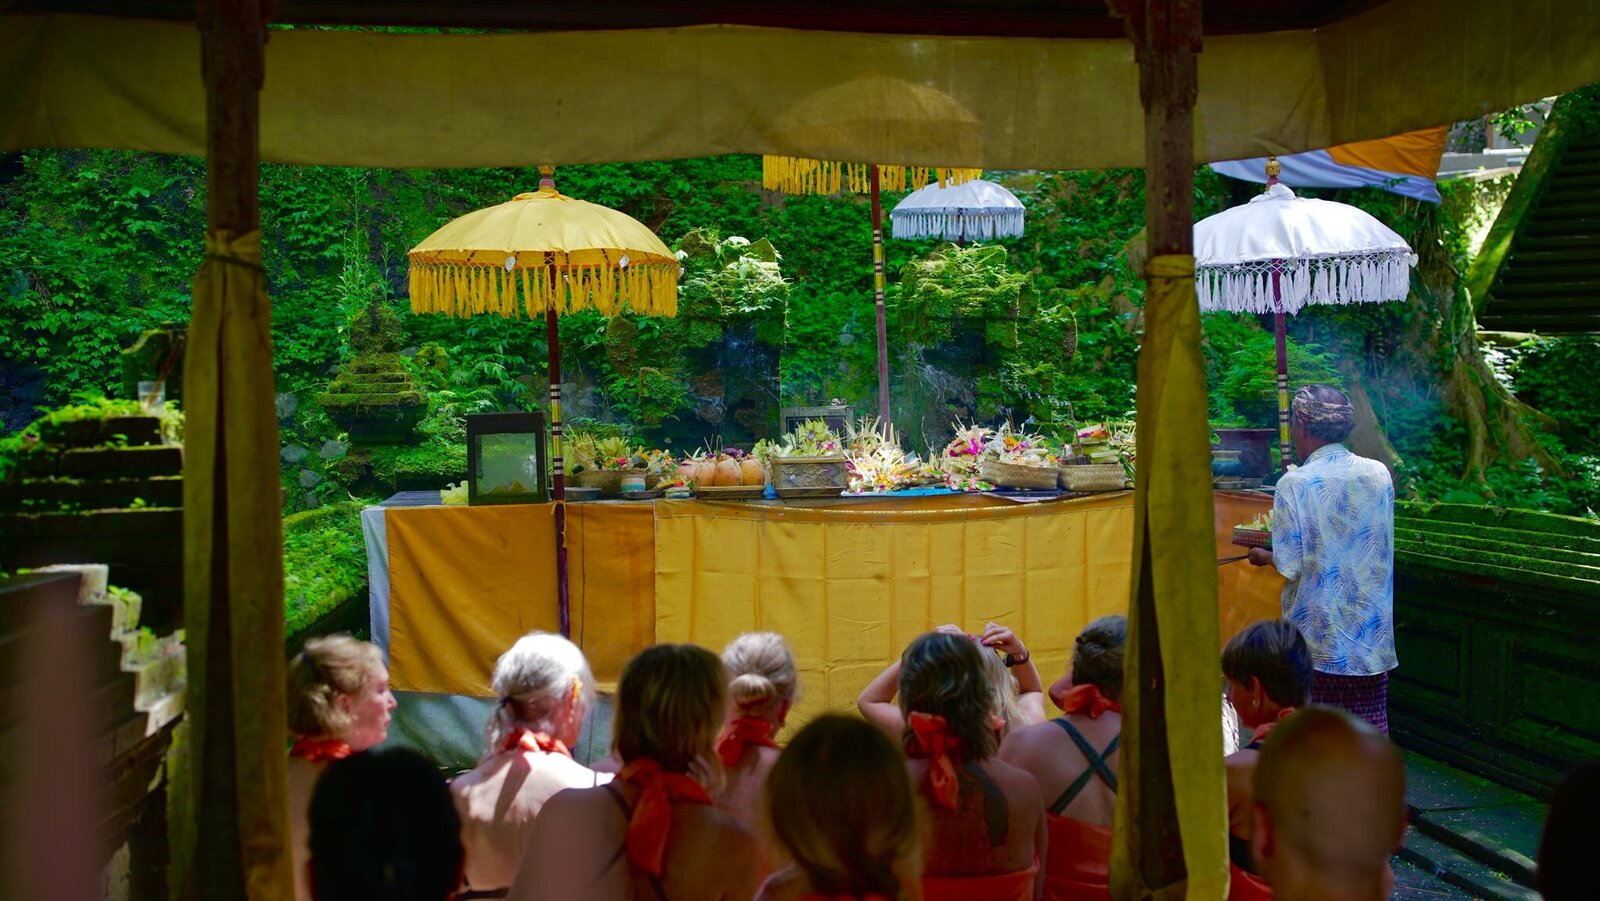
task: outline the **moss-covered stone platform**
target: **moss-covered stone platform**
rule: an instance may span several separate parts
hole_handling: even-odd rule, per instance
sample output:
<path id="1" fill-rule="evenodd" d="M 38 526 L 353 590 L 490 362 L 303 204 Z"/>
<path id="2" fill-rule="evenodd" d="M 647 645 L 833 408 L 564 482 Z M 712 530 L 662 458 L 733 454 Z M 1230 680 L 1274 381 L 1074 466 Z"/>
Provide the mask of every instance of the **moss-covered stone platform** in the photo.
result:
<path id="1" fill-rule="evenodd" d="M 1397 512 L 1395 624 L 1400 667 L 1393 675 L 1390 721 L 1400 742 L 1444 761 L 1540 795 L 1579 761 L 1600 757 L 1600 523 L 1578 518 L 1477 506 L 1401 504 Z"/>

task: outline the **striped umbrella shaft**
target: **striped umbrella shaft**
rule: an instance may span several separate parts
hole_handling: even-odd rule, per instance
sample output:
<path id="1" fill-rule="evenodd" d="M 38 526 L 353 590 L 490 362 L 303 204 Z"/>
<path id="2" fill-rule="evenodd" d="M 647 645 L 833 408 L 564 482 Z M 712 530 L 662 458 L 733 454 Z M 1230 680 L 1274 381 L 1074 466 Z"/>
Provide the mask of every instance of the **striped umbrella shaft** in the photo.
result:
<path id="1" fill-rule="evenodd" d="M 872 166 L 870 179 L 876 331 L 878 360 L 879 418 L 884 423 L 890 423 L 890 407 L 885 292 L 885 273 L 880 182 L 880 171 L 878 166 Z"/>

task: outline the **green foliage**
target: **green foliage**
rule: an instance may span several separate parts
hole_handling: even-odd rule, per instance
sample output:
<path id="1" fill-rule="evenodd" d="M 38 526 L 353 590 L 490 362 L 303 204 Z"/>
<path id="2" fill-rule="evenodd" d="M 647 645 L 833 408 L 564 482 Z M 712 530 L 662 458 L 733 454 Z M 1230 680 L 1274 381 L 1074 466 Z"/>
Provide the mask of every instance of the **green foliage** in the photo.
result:
<path id="1" fill-rule="evenodd" d="M 767 238 L 753 242 L 736 236 L 720 239 L 716 229 L 692 229 L 678 243 L 678 250 L 685 270 L 679 290 L 679 316 L 689 319 L 707 319 L 719 322 L 733 316 L 744 316 L 774 312 L 781 318 L 787 306 L 789 287 L 779 268 L 780 255 Z"/>
<path id="2" fill-rule="evenodd" d="M 359 598 L 366 590 L 366 555 L 360 519 L 361 502 L 345 502 L 286 517 L 283 524 L 284 566 L 284 604 L 286 633 L 292 637 L 341 605 Z"/>
<path id="3" fill-rule="evenodd" d="M 79 390 L 113 392 L 119 379 L 119 349 L 161 322 L 188 319 L 190 281 L 200 259 L 204 231 L 203 166 L 198 159 L 161 157 L 118 151 L 38 151 L 20 154 L 20 175 L 0 184 L 0 294 L 5 300 L 0 318 L 0 358 L 15 366 L 34 365 L 45 374 L 44 406 L 60 405 Z"/>
<path id="4" fill-rule="evenodd" d="M 396 353 L 400 350 L 403 334 L 398 316 L 387 304 L 375 300 L 368 303 L 350 317 L 348 329 L 348 346 L 356 356 L 372 356 Z"/>
<path id="5" fill-rule="evenodd" d="M 262 221 L 278 390 L 298 398 L 298 409 L 279 418 L 284 442 L 308 452 L 281 473 L 290 507 L 341 501 L 360 488 L 341 471 L 386 480 L 463 461 L 462 417 L 470 412 L 541 407 L 546 369 L 543 326 L 517 318 L 418 316 L 406 309 L 406 250 L 447 220 L 526 190 L 539 177 L 532 169 L 378 170 L 268 165 L 262 168 Z M 726 156 L 686 161 L 563 167 L 555 175 L 562 192 L 624 211 L 663 235 L 681 235 L 685 271 L 679 320 L 581 314 L 561 317 L 559 334 L 586 412 L 622 427 L 681 426 L 710 364 L 696 357 L 738 326 L 780 351 L 778 387 L 762 404 L 822 404 L 836 398 L 869 410 L 877 392 L 871 237 L 865 196 L 792 197 L 761 190 L 757 157 Z M 1039 429 L 1120 417 L 1132 411 L 1144 286 L 1126 258 L 1144 223 L 1142 171 L 1087 172 L 989 173 L 1017 193 L 1028 211 L 1028 234 L 996 243 L 1007 254 L 1008 274 L 984 290 L 1031 281 L 1036 307 L 1013 333 L 1008 316 L 986 316 L 984 332 L 960 323 L 956 307 L 984 303 L 963 292 L 949 295 L 951 344 L 988 353 L 983 365 L 950 362 L 948 384 L 927 384 L 928 361 L 909 339 L 943 336 L 918 330 L 919 283 L 889 287 L 892 391 L 901 432 L 935 442 L 953 415 L 1035 422 Z M 75 390 L 109 391 L 119 379 L 116 351 L 149 328 L 186 319 L 204 231 L 204 172 L 201 160 L 114 151 L 35 151 L 11 157 L 18 172 L 0 185 L 0 391 L 39 375 L 43 394 L 13 394 L 15 404 L 48 408 L 67 403 Z M 1436 498 L 1459 488 L 1464 434 L 1450 422 L 1438 384 L 1454 348 L 1434 345 L 1416 369 L 1361 376 L 1419 494 Z M 1462 306 L 1422 297 L 1417 303 L 1309 310 L 1290 320 L 1292 379 L 1336 382 L 1359 361 L 1382 361 L 1419 334 L 1426 317 L 1461 314 Z M 1596 405 L 1582 384 L 1562 382 L 1562 372 L 1583 372 L 1592 347 L 1558 342 L 1519 349 L 1502 366 L 1518 395 L 1561 420 L 1559 450 L 1580 475 L 1597 447 Z M 1273 409 L 1271 338 L 1259 318 L 1210 316 L 1205 320 L 1214 417 L 1259 423 Z M 1505 184 L 1445 184 L 1441 209 L 1375 191 L 1340 192 L 1409 238 L 1441 241 L 1451 265 L 1463 270 Z M 427 409 L 409 448 L 343 451 L 343 432 L 317 398 L 337 373 L 330 406 L 359 405 L 379 386 Z M 1589 505 L 1586 486 L 1534 486 L 1540 476 L 1515 463 L 1487 476 L 1502 503 L 1547 503 L 1580 512 Z M 1210 215 L 1230 199 L 1226 181 L 1204 168 L 1196 178 L 1196 216 Z M 901 272 L 936 249 L 934 242 L 889 241 L 885 244 L 887 272 Z M 412 359 L 372 360 L 369 337 L 391 350 L 419 347 Z M 376 300 L 384 312 L 376 329 L 359 314 Z M 926 413 L 918 428 L 906 428 L 906 409 Z M 766 236 L 744 246 L 722 235 Z M 26 453 L 13 438 L 0 455 Z"/>
<path id="6" fill-rule="evenodd" d="M 374 479 L 385 484 L 397 484 L 408 479 L 433 478 L 440 482 L 465 477 L 468 469 L 468 455 L 465 443 L 447 443 L 435 440 L 430 440 L 418 445 L 375 446 L 365 450 L 365 458 Z"/>
<path id="7" fill-rule="evenodd" d="M 1030 275 L 1013 271 L 1008 265 L 1006 248 L 996 245 L 981 245 L 965 248 L 946 243 L 923 259 L 910 262 L 902 269 L 897 308 L 900 339 L 928 345 L 949 340 L 956 322 L 982 330 L 986 342 L 1014 350 L 1018 342 L 1018 320 L 1030 320 L 1037 314 L 1037 300 Z"/>
<path id="8" fill-rule="evenodd" d="M 1273 332 L 1261 326 L 1254 316 L 1220 313 L 1204 316 L 1205 355 L 1210 393 L 1210 413 L 1213 426 L 1235 428 L 1275 428 L 1278 422 L 1277 373 L 1275 338 Z M 1343 387 L 1343 378 L 1335 367 L 1333 354 L 1314 344 L 1290 341 L 1287 346 L 1292 385 L 1317 383 Z"/>
<path id="9" fill-rule="evenodd" d="M 690 229 L 676 244 L 684 272 L 680 286 L 677 317 L 668 319 L 626 313 L 607 319 L 591 312 L 564 317 L 563 334 L 576 334 L 581 358 L 604 392 L 611 417 L 650 429 L 682 414 L 693 402 L 692 382 L 699 375 L 697 353 L 723 339 L 730 331 L 748 327 L 757 339 L 775 348 L 782 346 L 791 287 L 779 268 L 780 254 L 767 238 L 753 242 L 738 236 L 722 238 L 715 228 Z"/>
<path id="10" fill-rule="evenodd" d="M 1570 449 L 1587 452 L 1600 452 L 1600 380 L 1586 378 L 1582 374 L 1600 371 L 1600 341 L 1591 336 L 1531 337 L 1507 356 L 1506 374 L 1517 397 L 1559 422 L 1562 441 Z"/>

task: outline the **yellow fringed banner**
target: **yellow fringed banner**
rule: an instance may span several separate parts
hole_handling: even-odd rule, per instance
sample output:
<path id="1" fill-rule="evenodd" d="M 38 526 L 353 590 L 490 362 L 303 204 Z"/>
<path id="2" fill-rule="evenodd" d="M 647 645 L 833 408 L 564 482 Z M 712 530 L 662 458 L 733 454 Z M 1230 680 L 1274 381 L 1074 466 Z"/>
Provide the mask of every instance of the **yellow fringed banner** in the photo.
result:
<path id="1" fill-rule="evenodd" d="M 811 194 L 828 195 L 842 192 L 867 193 L 870 189 L 871 164 L 816 160 L 805 158 L 763 155 L 763 187 L 768 190 L 777 190 L 792 194 Z M 918 190 L 933 182 L 944 186 L 961 184 L 981 177 L 982 169 L 892 165 L 878 165 L 881 190 L 891 192 Z"/>
<path id="2" fill-rule="evenodd" d="M 578 266 L 557 270 L 554 281 L 545 265 L 507 270 L 503 267 L 421 263 L 413 261 L 408 278 L 412 312 L 460 316 L 495 314 L 508 318 L 520 315 L 539 319 L 552 307 L 562 314 L 591 308 L 609 317 L 624 311 L 647 315 L 671 317 L 677 313 L 678 263 L 628 265 Z"/>

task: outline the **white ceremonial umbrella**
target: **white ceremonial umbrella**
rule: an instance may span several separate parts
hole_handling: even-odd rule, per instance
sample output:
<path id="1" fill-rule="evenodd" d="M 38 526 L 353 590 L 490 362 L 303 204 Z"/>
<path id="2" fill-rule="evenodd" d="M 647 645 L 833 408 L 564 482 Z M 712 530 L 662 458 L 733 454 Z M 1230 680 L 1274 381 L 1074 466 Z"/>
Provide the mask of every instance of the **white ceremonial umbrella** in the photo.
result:
<path id="1" fill-rule="evenodd" d="M 933 182 L 907 196 L 891 212 L 893 238 L 910 240 L 936 238 L 959 243 L 1023 235 L 1024 205 L 1009 190 L 993 182 L 982 180 L 971 180 L 958 184 L 941 184 Z"/>
<path id="2" fill-rule="evenodd" d="M 1406 299 L 1410 289 L 1410 271 L 1418 259 L 1403 238 L 1369 214 L 1351 205 L 1296 196 L 1287 186 L 1277 183 L 1277 161 L 1268 161 L 1269 188 L 1249 202 L 1204 219 L 1193 228 L 1198 301 L 1202 310 L 1275 314 L 1280 444 L 1284 466 L 1292 459 L 1289 432 L 1289 405 L 1285 317 L 1308 305 L 1380 302 Z"/>

